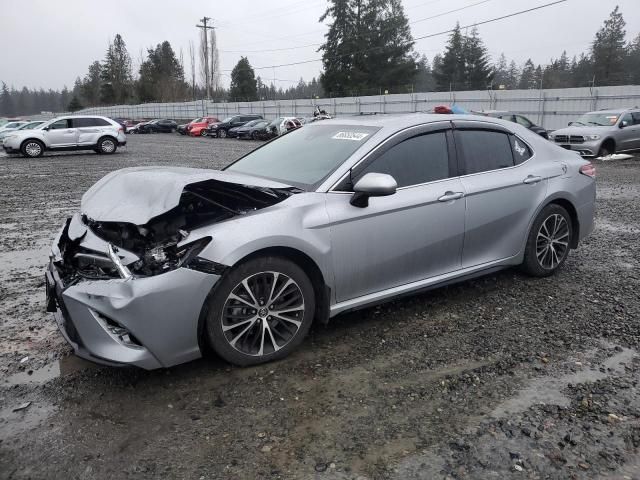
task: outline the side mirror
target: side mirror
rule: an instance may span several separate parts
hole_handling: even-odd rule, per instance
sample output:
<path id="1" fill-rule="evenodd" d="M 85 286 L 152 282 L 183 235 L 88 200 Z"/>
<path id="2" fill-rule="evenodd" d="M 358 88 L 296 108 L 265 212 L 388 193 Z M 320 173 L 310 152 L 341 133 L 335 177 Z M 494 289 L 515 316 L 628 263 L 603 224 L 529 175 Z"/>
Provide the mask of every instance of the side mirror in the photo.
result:
<path id="1" fill-rule="evenodd" d="M 570 126 L 575 122 L 570 121 L 569 123 L 568 121 L 568 126 Z"/>
<path id="2" fill-rule="evenodd" d="M 361 208 L 367 207 L 369 203 L 369 197 L 388 196 L 396 193 L 397 187 L 397 182 L 391 175 L 378 173 L 368 173 L 361 178 L 353 187 L 354 193 L 350 201 L 351 205 Z"/>
<path id="3" fill-rule="evenodd" d="M 626 127 L 629 126 L 629 122 L 625 120 L 624 120 L 619 124 L 619 128 L 621 129 Z"/>

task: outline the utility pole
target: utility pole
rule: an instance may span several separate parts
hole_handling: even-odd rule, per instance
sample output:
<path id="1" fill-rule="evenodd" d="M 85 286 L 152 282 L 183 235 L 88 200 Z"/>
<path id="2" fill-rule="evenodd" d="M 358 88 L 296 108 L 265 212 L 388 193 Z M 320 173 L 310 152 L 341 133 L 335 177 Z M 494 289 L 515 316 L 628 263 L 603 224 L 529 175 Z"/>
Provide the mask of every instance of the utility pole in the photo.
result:
<path id="1" fill-rule="evenodd" d="M 195 26 L 203 30 L 204 42 L 204 52 L 205 74 L 205 83 L 206 95 L 208 101 L 210 98 L 210 86 L 209 69 L 208 46 L 208 30 L 212 30 L 215 28 L 206 24 L 212 19 L 206 16 L 199 20 L 203 23 Z"/>

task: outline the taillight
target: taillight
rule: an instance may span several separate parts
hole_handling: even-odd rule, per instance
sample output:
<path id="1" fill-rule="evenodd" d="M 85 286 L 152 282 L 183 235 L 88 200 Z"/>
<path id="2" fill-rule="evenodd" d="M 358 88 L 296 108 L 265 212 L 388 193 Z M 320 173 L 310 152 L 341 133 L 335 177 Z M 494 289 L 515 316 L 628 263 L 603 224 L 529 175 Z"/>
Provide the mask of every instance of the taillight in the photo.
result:
<path id="1" fill-rule="evenodd" d="M 119 127 L 118 131 L 120 132 L 124 132 L 124 128 L 122 127 L 123 126 Z"/>
<path id="2" fill-rule="evenodd" d="M 595 166 L 591 163 L 590 163 L 583 165 L 580 169 L 580 173 L 595 179 L 596 175 L 596 170 Z"/>

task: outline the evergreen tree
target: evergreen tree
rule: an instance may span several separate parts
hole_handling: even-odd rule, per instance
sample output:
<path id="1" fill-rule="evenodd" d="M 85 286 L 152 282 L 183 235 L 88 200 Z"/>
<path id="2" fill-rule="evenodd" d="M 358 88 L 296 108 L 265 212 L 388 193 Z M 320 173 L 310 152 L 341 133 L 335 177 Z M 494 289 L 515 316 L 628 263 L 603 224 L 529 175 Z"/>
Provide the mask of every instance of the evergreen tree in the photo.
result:
<path id="1" fill-rule="evenodd" d="M 625 45 L 625 22 L 618 6 L 616 6 L 602 27 L 597 33 L 592 45 L 592 49 L 593 65 L 596 84 L 601 85 L 617 85 L 624 84 L 626 80 L 625 61 L 626 54 Z"/>
<path id="2" fill-rule="evenodd" d="M 77 95 L 74 94 L 70 102 L 67 107 L 67 110 L 71 112 L 75 112 L 80 110 L 84 108 L 79 99 Z"/>
<path id="3" fill-rule="evenodd" d="M 518 89 L 519 81 L 521 73 L 515 61 L 512 60 L 509 65 L 507 80 L 507 89 Z"/>
<path id="4" fill-rule="evenodd" d="M 630 72 L 629 78 L 629 82 L 635 85 L 640 84 L 640 34 L 638 34 L 634 40 L 630 44 L 628 48 L 627 71 Z"/>
<path id="5" fill-rule="evenodd" d="M 503 85 L 506 89 L 508 82 L 508 77 L 509 75 L 507 59 L 504 53 L 502 53 L 499 58 L 494 68 L 493 89 L 500 89 Z"/>
<path id="6" fill-rule="evenodd" d="M 101 97 L 102 102 L 108 104 L 123 104 L 130 98 L 132 85 L 131 59 L 126 47 L 126 45 L 120 34 L 116 34 L 113 42 L 109 46 L 102 67 L 101 76 L 102 80 Z"/>
<path id="7" fill-rule="evenodd" d="M 519 82 L 518 89 L 533 89 L 537 88 L 535 80 L 535 67 L 531 59 L 528 59 L 525 63 L 523 67 Z"/>
<path id="8" fill-rule="evenodd" d="M 493 76 L 493 72 L 490 64 L 486 48 L 479 36 L 477 28 L 473 27 L 470 35 L 464 38 L 463 45 L 464 75 L 464 87 L 469 90 L 477 90 L 486 89 L 490 83 Z"/>
<path id="9" fill-rule="evenodd" d="M 378 86 L 387 89 L 391 89 L 412 84 L 417 72 L 417 64 L 412 54 L 414 42 L 409 25 L 400 0 L 369 0 L 369 18 L 364 20 L 370 25 L 360 25 L 359 30 L 366 29 L 370 34 L 369 50 L 366 59 L 367 88 Z"/>
<path id="10" fill-rule="evenodd" d="M 417 63 L 417 73 L 415 81 L 415 85 L 414 90 L 418 92 L 430 92 L 435 90 L 435 81 L 429 61 L 425 55 L 422 55 Z"/>
<path id="11" fill-rule="evenodd" d="M 2 82 L 2 86 L 0 90 L 0 114 L 6 116 L 13 116 L 15 113 L 13 101 L 9 90 L 6 83 Z"/>
<path id="12" fill-rule="evenodd" d="M 136 85 L 139 100 L 144 102 L 155 101 L 173 101 L 182 100 L 188 97 L 188 93 L 189 87 L 185 80 L 183 68 L 175 54 L 173 49 L 168 41 L 164 41 L 153 49 L 148 49 L 147 54 L 147 59 L 141 64 L 139 72 L 139 78 Z"/>
<path id="13" fill-rule="evenodd" d="M 321 81 L 324 88 L 332 96 L 353 86 L 351 79 L 353 62 L 352 55 L 358 46 L 355 41 L 355 17 L 350 0 L 330 0 L 328 8 L 318 21 L 323 22 L 330 17 L 334 21 L 329 24 L 329 29 L 325 36 L 325 42 L 318 51 L 322 51 L 323 72 L 321 76 Z"/>
<path id="14" fill-rule="evenodd" d="M 229 99 L 232 101 L 253 101 L 258 98 L 256 81 L 254 71 L 246 57 L 241 57 L 231 73 L 231 82 L 229 92 Z"/>
<path id="15" fill-rule="evenodd" d="M 465 84 L 465 41 L 460 29 L 459 23 L 457 23 L 449 38 L 445 51 L 438 63 L 437 68 L 434 60 L 434 76 L 436 81 L 438 91 L 446 91 L 459 89 L 463 89 Z"/>
<path id="16" fill-rule="evenodd" d="M 100 96 L 102 84 L 102 67 L 99 61 L 94 61 L 89 67 L 87 75 L 84 78 L 82 82 L 82 94 L 84 98 L 89 106 L 96 106 L 100 105 Z"/>

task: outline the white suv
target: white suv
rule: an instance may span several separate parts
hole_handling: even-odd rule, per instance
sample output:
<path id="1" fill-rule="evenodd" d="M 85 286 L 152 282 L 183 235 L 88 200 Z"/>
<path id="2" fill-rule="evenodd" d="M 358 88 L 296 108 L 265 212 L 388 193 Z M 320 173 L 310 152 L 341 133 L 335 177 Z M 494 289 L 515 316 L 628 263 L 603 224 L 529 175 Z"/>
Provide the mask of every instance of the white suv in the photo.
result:
<path id="1" fill-rule="evenodd" d="M 45 123 L 32 130 L 18 131 L 4 138 L 3 147 L 7 154 L 19 153 L 27 157 L 40 157 L 46 149 L 52 151 L 73 150 L 93 150 L 98 153 L 107 154 L 115 153 L 118 146 L 126 146 L 126 136 L 122 126 L 109 118 L 98 116 L 66 116 L 56 118 Z"/>

